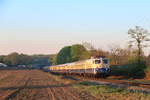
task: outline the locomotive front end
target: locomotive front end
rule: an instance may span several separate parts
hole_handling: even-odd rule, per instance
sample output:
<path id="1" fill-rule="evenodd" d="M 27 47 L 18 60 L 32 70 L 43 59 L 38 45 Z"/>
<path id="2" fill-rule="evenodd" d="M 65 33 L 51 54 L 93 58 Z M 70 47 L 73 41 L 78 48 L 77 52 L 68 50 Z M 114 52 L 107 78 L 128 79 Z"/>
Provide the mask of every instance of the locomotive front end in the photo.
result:
<path id="1" fill-rule="evenodd" d="M 110 72 L 109 62 L 107 58 L 102 58 L 95 60 L 96 67 L 95 70 L 95 74 L 99 76 L 100 75 L 104 76 L 109 74 Z"/>

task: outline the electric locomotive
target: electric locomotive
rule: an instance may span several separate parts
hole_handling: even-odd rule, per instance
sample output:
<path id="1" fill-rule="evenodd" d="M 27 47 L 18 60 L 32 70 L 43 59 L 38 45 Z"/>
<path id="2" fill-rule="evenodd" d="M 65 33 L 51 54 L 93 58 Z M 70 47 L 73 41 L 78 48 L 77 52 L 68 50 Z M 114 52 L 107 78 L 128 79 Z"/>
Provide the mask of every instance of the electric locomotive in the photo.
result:
<path id="1" fill-rule="evenodd" d="M 103 57 L 93 57 L 90 59 L 85 60 L 81 61 L 77 61 L 77 62 L 62 64 L 60 65 L 56 65 L 48 67 L 47 67 L 49 71 L 54 73 L 69 74 L 76 74 L 83 75 L 87 75 L 102 76 L 100 75 L 104 76 L 108 75 L 110 73 L 109 60 L 107 58 Z"/>

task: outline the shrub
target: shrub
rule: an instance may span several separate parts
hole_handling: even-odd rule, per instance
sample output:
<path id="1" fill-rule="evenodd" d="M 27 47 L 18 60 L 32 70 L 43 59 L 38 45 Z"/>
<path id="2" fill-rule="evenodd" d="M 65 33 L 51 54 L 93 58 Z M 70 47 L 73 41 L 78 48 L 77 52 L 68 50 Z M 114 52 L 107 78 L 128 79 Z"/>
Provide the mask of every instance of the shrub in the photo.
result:
<path id="1" fill-rule="evenodd" d="M 147 66 L 146 68 L 146 64 L 145 61 L 141 61 L 139 62 L 138 60 L 134 59 L 132 60 L 130 60 L 128 65 L 124 66 L 112 66 L 111 69 L 111 75 L 119 75 L 135 78 L 144 78 L 145 76 L 145 71 L 149 71 L 147 70 L 149 69 L 146 70 Z M 149 70 L 150 72 L 150 67 Z"/>
<path id="2" fill-rule="evenodd" d="M 129 68 L 128 75 L 129 77 L 138 78 L 143 78 L 145 76 L 146 62 L 142 60 L 140 61 L 139 61 L 136 59 L 132 60 L 129 61 L 129 66 L 128 64 Z"/>
<path id="3" fill-rule="evenodd" d="M 128 66 L 112 66 L 110 67 L 111 71 L 111 75 L 119 75 L 126 76 L 128 74 L 128 70 L 129 70 Z"/>

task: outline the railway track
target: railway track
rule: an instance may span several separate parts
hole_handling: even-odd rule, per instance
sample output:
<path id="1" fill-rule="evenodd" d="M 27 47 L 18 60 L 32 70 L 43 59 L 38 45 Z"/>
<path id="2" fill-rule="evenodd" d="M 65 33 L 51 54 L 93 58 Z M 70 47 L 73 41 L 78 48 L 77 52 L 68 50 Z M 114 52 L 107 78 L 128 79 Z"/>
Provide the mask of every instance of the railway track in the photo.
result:
<path id="1" fill-rule="evenodd" d="M 76 76 L 72 75 L 74 76 L 70 75 L 72 76 L 69 75 L 69 77 L 75 78 L 80 80 L 83 81 L 95 82 L 101 85 L 107 85 L 114 88 L 122 88 L 126 89 L 130 91 L 134 91 L 139 92 L 146 93 L 150 94 L 150 84 L 146 83 L 132 82 L 134 81 L 127 80 L 123 80 L 111 79 L 97 78 L 87 77 L 83 77 L 75 75 Z"/>
<path id="2" fill-rule="evenodd" d="M 133 86 L 138 87 L 145 88 L 150 90 L 150 83 L 135 82 L 131 80 L 125 80 L 113 79 L 101 78 L 97 77 L 99 78 L 91 76 L 82 76 L 73 74 L 71 75 L 65 75 L 63 76 L 67 76 L 73 79 L 79 80 L 79 79 L 84 81 L 88 81 L 100 83 L 106 85 L 104 84 L 108 85 L 106 84 L 110 85 L 110 84 L 114 85 L 118 85 L 124 87 L 128 87 Z"/>
<path id="3" fill-rule="evenodd" d="M 101 79 L 94 79 L 92 80 L 102 81 L 115 83 L 120 84 L 131 86 L 136 86 L 145 88 L 149 88 L 150 90 L 150 84 L 144 83 L 135 82 L 124 80 L 115 80 Z"/>

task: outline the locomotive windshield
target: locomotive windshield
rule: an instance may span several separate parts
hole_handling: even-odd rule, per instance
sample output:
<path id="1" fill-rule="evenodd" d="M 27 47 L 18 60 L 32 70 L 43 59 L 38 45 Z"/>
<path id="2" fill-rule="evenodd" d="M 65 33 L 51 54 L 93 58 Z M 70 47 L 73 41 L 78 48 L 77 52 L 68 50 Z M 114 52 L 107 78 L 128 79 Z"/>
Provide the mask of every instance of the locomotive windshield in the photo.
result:
<path id="1" fill-rule="evenodd" d="M 102 62 L 99 60 L 95 60 L 95 64 L 100 64 Z"/>
<path id="2" fill-rule="evenodd" d="M 108 64 L 108 59 L 103 59 L 103 63 L 106 64 Z"/>

